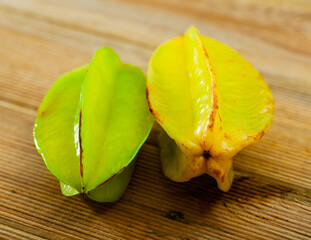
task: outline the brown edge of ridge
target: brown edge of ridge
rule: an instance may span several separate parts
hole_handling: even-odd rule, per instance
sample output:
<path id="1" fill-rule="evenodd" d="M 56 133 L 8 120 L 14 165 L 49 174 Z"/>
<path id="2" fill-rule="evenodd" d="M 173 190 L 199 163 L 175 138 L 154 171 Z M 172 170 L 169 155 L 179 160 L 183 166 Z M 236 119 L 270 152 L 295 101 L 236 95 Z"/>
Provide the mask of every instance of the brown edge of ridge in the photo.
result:
<path id="1" fill-rule="evenodd" d="M 160 114 L 153 110 L 152 105 L 150 99 L 150 95 L 148 94 L 150 94 L 148 89 L 147 80 L 147 76 L 146 78 L 146 97 L 148 105 L 148 108 L 150 112 L 153 116 L 159 123 L 163 123 L 163 121 L 160 117 Z"/>
<path id="2" fill-rule="evenodd" d="M 84 192 L 84 188 L 83 173 L 83 156 L 82 139 L 81 134 L 82 118 L 82 109 L 80 109 L 79 118 L 79 137 L 80 153 L 80 172 L 82 188 L 81 189 L 81 193 L 83 196 Z"/>
<path id="3" fill-rule="evenodd" d="M 112 175 L 106 180 L 102 183 L 98 185 L 93 189 L 89 191 L 88 192 L 92 191 L 100 187 L 109 181 L 113 178 L 118 175 L 127 167 L 131 164 L 132 163 L 128 164 L 129 165 L 123 167 L 116 173 Z"/>
<path id="4" fill-rule="evenodd" d="M 209 56 L 201 38 L 200 39 L 201 43 L 202 41 L 202 46 L 203 52 L 208 64 L 208 70 L 211 74 L 212 94 L 212 105 L 210 117 L 210 121 L 207 127 L 208 128 L 209 128 L 211 132 L 213 128 L 215 123 L 215 119 L 217 112 L 219 108 L 218 103 L 217 86 L 216 79 L 216 75 L 210 60 Z M 219 117 L 220 122 L 221 121 L 221 117 Z"/>

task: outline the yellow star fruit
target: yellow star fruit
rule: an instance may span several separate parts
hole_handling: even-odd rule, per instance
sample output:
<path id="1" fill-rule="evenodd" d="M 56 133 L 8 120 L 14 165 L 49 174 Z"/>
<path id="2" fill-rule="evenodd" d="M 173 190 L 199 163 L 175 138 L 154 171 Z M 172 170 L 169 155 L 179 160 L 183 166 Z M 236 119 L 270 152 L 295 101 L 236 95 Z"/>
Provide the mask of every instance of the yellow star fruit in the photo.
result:
<path id="1" fill-rule="evenodd" d="M 147 92 L 150 111 L 164 130 L 159 137 L 159 143 L 161 150 L 161 161 L 164 174 L 172 180 L 180 182 L 189 180 L 194 177 L 204 174 L 208 174 L 216 179 L 219 188 L 224 191 L 229 191 L 233 180 L 232 158 L 243 148 L 258 141 L 266 132 L 272 123 L 274 107 L 273 97 L 269 88 L 257 70 L 237 52 L 220 42 L 201 35 L 195 27 L 191 27 L 181 36 L 173 39 L 159 46 L 154 52 L 151 58 L 147 74 Z"/>

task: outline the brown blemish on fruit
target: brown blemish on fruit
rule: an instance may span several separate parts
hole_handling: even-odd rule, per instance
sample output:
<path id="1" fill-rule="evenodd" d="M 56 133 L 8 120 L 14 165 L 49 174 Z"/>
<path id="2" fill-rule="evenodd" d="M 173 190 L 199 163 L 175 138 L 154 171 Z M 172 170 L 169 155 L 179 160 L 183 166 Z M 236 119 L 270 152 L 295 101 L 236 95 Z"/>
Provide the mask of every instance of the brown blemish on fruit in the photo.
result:
<path id="1" fill-rule="evenodd" d="M 214 125 L 214 118 L 212 118 L 214 117 L 210 118 L 210 122 L 209 126 L 208 126 L 210 130 L 212 130 Z"/>
<path id="2" fill-rule="evenodd" d="M 146 85 L 146 97 L 148 105 L 149 110 L 152 115 L 153 115 L 153 111 L 154 112 L 151 106 L 151 103 L 149 99 L 149 91 Z"/>
<path id="3" fill-rule="evenodd" d="M 208 128 L 211 130 L 212 130 L 215 122 L 215 110 L 217 110 L 218 108 L 218 107 L 215 109 L 213 107 L 210 115 Z"/>
<path id="4" fill-rule="evenodd" d="M 209 67 L 208 69 L 211 73 L 212 75 L 212 85 L 216 82 L 214 81 L 213 81 L 215 78 L 215 74 L 214 70 L 210 64 L 210 60 L 207 52 L 204 46 L 205 45 L 202 45 L 203 51 L 204 54 L 206 58 L 208 63 L 208 67 Z"/>
<path id="5" fill-rule="evenodd" d="M 121 173 L 126 167 L 125 165 L 124 167 L 123 167 L 115 174 L 114 174 L 105 181 L 97 186 L 95 189 L 103 185 L 109 181 L 114 177 Z"/>
<path id="6" fill-rule="evenodd" d="M 217 103 L 217 99 L 216 88 L 217 87 L 215 79 L 215 74 L 214 70 L 210 64 L 210 62 L 209 57 L 207 51 L 204 46 L 205 45 L 202 45 L 203 53 L 207 60 L 207 63 L 208 69 L 211 74 L 212 95 L 212 104 L 211 111 L 208 128 L 212 131 L 215 121 L 215 116 L 219 107 Z"/>
<path id="7" fill-rule="evenodd" d="M 183 143 L 181 141 L 181 146 L 186 149 L 189 150 L 190 148 Z"/>
<path id="8" fill-rule="evenodd" d="M 154 117 L 160 124 L 163 123 L 162 118 L 161 120 L 160 114 L 154 111 L 151 104 L 149 97 L 149 92 L 147 86 L 146 89 L 146 95 L 148 106 L 150 112 Z"/>
<path id="9" fill-rule="evenodd" d="M 260 131 L 257 135 L 253 137 L 255 141 L 257 141 L 261 139 L 265 133 L 263 129 L 262 131 Z"/>
<path id="10" fill-rule="evenodd" d="M 206 49 L 204 45 L 202 45 L 203 52 L 206 58 L 209 60 L 209 57 Z"/>
<path id="11" fill-rule="evenodd" d="M 247 136 L 247 141 L 250 142 L 256 141 L 256 136 Z"/>
<path id="12" fill-rule="evenodd" d="M 219 125 L 219 129 L 222 130 L 223 128 L 221 122 L 222 124 L 222 119 L 219 113 L 218 115 L 220 124 Z"/>
<path id="13" fill-rule="evenodd" d="M 247 136 L 247 140 L 248 142 L 247 144 L 243 144 L 242 146 L 244 147 L 250 144 L 248 143 L 250 142 L 251 142 L 253 143 L 258 141 L 264 136 L 265 132 L 265 130 L 260 131 L 257 135 L 253 136 Z"/>
<path id="14" fill-rule="evenodd" d="M 41 112 L 41 116 L 44 116 L 46 112 L 46 110 L 44 110 Z"/>
<path id="15" fill-rule="evenodd" d="M 211 130 L 213 129 L 215 121 L 215 115 L 218 109 L 219 108 L 217 104 L 213 104 L 214 106 L 212 109 L 210 116 L 208 128 Z"/>
<path id="16" fill-rule="evenodd" d="M 83 161 L 84 157 L 82 153 L 83 153 L 83 149 L 81 152 L 80 150 L 80 173 L 82 179 L 83 177 Z"/>
<path id="17" fill-rule="evenodd" d="M 260 133 L 259 131 L 259 133 L 256 137 L 258 141 L 260 139 L 264 136 L 265 132 L 263 129 Z"/>
<path id="18" fill-rule="evenodd" d="M 224 133 L 224 137 L 229 140 L 232 140 L 230 136 L 226 133 Z"/>
<path id="19" fill-rule="evenodd" d="M 146 87 L 146 96 L 148 103 L 149 103 L 149 93 L 147 85 Z M 148 105 L 149 105 L 149 104 L 148 104 Z"/>
<path id="20" fill-rule="evenodd" d="M 269 127 L 269 125 L 266 125 L 265 128 L 254 136 L 246 136 L 245 142 L 244 143 L 240 145 L 240 149 L 244 148 L 249 145 L 258 141 L 262 138 L 268 129 Z"/>
<path id="21" fill-rule="evenodd" d="M 219 178 L 221 174 L 221 171 L 216 169 L 215 170 L 214 168 L 213 173 L 215 176 L 215 177 Z"/>
<path id="22" fill-rule="evenodd" d="M 84 191 L 84 187 L 83 174 L 83 157 L 84 159 L 83 153 L 82 142 L 81 133 L 82 117 L 82 111 L 80 108 L 79 123 L 79 138 L 80 154 L 80 173 L 82 185 L 82 191 Z"/>

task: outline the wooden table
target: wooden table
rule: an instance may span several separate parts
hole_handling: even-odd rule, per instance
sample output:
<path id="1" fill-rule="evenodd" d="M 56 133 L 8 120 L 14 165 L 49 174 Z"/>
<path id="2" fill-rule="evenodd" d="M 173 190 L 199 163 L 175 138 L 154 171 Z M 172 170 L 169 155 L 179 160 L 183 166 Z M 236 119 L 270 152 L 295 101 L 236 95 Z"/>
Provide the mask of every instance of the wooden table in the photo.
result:
<path id="1" fill-rule="evenodd" d="M 0 239 L 95 239 L 99 238 L 116 239 L 307 239 L 311 237 L 311 41 L 311 0 L 195 0 L 191 1 L 173 0 L 131 0 L 126 1 L 74 0 L 0 0 L 0 221 Z M 275 118 L 272 127 L 260 142 L 241 151 L 234 159 L 236 177 L 232 188 L 227 194 L 218 190 L 214 180 L 207 176 L 203 176 L 186 183 L 173 183 L 163 176 L 160 167 L 156 128 L 151 134 L 139 153 L 139 159 L 133 178 L 122 200 L 112 204 L 100 204 L 84 199 L 79 196 L 68 198 L 61 194 L 57 179 L 48 171 L 33 144 L 32 129 L 38 106 L 48 89 L 60 75 L 78 66 L 89 62 L 95 50 L 103 46 L 109 46 L 116 50 L 123 60 L 138 65 L 145 71 L 152 52 L 160 43 L 182 33 L 193 23 L 204 34 L 224 42 L 240 52 L 260 71 L 271 88 L 275 98 Z"/>

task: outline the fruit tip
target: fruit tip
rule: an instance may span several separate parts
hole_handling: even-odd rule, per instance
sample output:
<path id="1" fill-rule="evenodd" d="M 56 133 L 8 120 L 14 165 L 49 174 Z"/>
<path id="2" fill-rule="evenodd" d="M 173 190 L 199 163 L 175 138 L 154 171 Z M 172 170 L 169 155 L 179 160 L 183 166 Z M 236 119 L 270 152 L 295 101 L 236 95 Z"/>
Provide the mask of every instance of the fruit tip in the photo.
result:
<path id="1" fill-rule="evenodd" d="M 199 32 L 197 28 L 193 25 L 192 25 L 186 30 L 185 35 L 195 34 L 195 35 L 199 34 Z"/>

